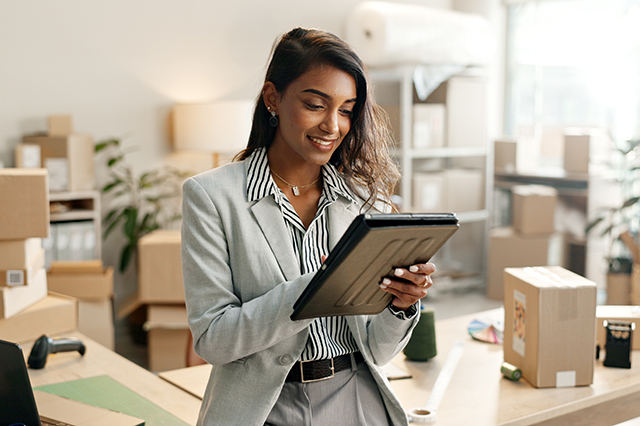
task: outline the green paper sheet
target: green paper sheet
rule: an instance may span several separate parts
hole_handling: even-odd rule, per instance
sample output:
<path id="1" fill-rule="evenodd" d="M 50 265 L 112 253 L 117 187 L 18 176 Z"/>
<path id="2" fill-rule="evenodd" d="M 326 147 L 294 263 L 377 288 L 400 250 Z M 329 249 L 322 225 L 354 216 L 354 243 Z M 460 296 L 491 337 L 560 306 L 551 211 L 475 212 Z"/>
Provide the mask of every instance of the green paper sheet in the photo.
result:
<path id="1" fill-rule="evenodd" d="M 76 380 L 41 386 L 36 389 L 78 401 L 86 404 L 109 409 L 143 419 L 146 426 L 189 426 L 188 424 L 111 378 L 103 375 L 90 378 Z"/>

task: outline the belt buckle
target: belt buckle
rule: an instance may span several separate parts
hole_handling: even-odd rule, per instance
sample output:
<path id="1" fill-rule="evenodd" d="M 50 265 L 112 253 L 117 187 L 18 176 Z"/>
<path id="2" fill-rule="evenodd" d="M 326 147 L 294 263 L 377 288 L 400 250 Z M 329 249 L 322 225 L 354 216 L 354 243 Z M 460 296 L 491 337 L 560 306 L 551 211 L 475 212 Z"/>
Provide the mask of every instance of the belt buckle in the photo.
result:
<path id="1" fill-rule="evenodd" d="M 334 365 L 334 360 L 335 359 L 331 358 L 331 365 L 330 370 L 331 368 L 331 373 L 329 376 L 323 377 L 316 379 L 312 379 L 306 380 L 304 376 L 304 372 L 303 365 L 305 363 L 311 362 L 315 362 L 313 361 L 300 361 L 300 366 L 301 382 L 304 383 L 308 383 L 320 381 L 332 378 L 335 374 Z"/>

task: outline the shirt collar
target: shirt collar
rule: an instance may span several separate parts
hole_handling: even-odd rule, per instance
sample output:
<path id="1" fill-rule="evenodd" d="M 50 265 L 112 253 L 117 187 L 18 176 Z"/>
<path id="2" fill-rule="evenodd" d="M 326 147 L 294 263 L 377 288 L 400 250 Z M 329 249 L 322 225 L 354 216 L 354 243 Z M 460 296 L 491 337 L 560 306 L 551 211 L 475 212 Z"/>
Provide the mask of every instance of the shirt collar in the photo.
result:
<path id="1" fill-rule="evenodd" d="M 266 148 L 257 148 L 248 159 L 246 195 L 249 202 L 257 201 L 269 195 L 273 195 L 278 203 L 282 194 L 272 178 L 269 167 Z M 328 163 L 322 167 L 323 179 L 323 190 L 326 195 L 331 201 L 335 201 L 338 196 L 342 196 L 351 202 L 356 204 L 356 198 L 348 187 L 342 174 L 338 171 L 334 165 Z"/>

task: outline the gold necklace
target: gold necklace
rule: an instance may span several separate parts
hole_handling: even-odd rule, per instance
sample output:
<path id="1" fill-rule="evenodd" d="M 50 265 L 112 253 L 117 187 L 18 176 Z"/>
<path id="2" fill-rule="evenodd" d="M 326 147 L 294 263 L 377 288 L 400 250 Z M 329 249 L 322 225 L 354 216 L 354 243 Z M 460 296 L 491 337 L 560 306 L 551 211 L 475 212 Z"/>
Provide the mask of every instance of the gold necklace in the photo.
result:
<path id="1" fill-rule="evenodd" d="M 288 182 L 280 176 L 272 169 L 270 169 L 271 172 L 284 183 L 289 186 L 291 187 L 294 196 L 296 196 L 296 197 L 300 195 L 300 191 L 299 190 L 304 188 L 309 187 L 315 184 L 320 180 L 321 176 L 321 173 L 320 175 L 316 180 L 309 184 L 301 186 L 297 185 L 294 185 Z"/>

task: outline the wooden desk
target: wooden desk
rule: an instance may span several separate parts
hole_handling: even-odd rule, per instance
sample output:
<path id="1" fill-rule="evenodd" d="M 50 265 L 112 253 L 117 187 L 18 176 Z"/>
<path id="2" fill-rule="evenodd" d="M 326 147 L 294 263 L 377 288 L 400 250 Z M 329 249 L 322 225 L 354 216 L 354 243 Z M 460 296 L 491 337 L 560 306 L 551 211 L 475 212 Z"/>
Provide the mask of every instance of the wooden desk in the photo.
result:
<path id="1" fill-rule="evenodd" d="M 78 332 L 66 333 L 63 337 L 74 337 L 82 340 L 86 347 L 85 356 L 81 356 L 76 352 L 63 352 L 49 356 L 45 367 L 40 370 L 29 369 L 30 380 L 33 387 L 101 375 L 107 375 L 189 424 L 195 425 L 200 407 L 201 400 L 166 382 L 154 374 L 119 355 Z M 21 344 L 26 359 L 31 351 L 32 343 Z"/>
<path id="2" fill-rule="evenodd" d="M 602 360 L 596 361 L 593 385 L 584 387 L 537 389 L 523 380 L 512 382 L 502 377 L 500 367 L 503 360 L 502 346 L 473 340 L 467 333 L 467 326 L 473 319 L 500 314 L 498 309 L 436 322 L 436 332 L 438 356 L 428 362 L 420 363 L 407 361 L 401 353 L 393 363 L 411 372 L 413 379 L 396 380 L 391 383 L 406 410 L 416 407 L 423 407 L 451 348 L 458 339 L 464 341 L 463 353 L 437 412 L 436 426 L 455 426 L 471 424 L 475 426 L 492 425 L 573 425 L 590 426 L 615 424 L 640 416 L 640 351 L 632 352 L 632 366 L 631 370 L 602 367 Z M 210 366 L 206 365 L 162 373 L 161 376 L 195 395 L 202 395 L 207 382 Z"/>

